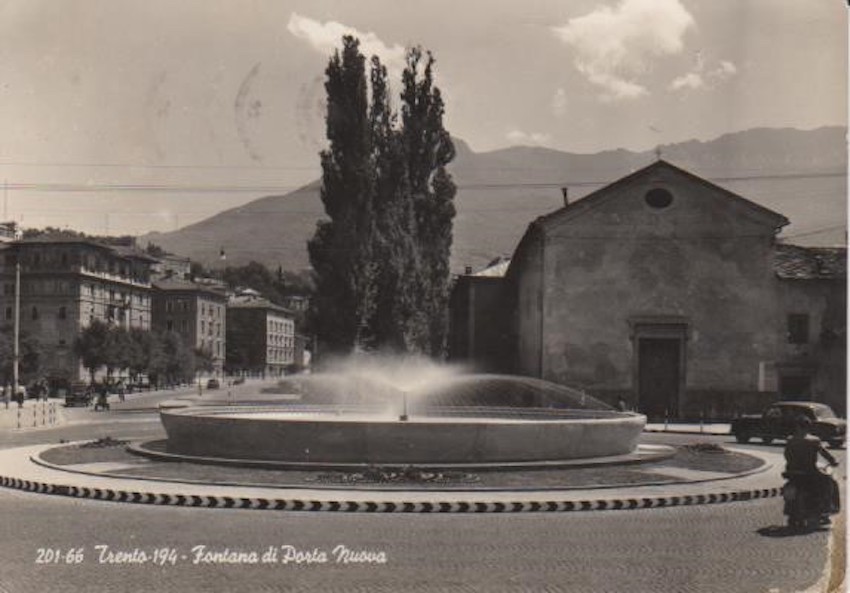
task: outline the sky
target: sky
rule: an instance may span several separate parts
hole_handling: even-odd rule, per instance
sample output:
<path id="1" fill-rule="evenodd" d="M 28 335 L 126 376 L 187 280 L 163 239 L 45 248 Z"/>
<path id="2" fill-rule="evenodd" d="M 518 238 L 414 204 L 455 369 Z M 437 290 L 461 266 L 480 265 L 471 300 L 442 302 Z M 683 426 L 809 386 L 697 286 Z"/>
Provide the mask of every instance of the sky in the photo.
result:
<path id="1" fill-rule="evenodd" d="M 584 153 L 620 148 L 636 150 L 692 139 L 706 140 L 753 127 L 813 128 L 847 124 L 847 9 L 843 0 L 240 0 L 0 0 L 0 181 L 3 191 L 3 218 L 28 227 L 66 227 L 94 234 L 138 234 L 153 230 L 170 231 L 253 199 L 289 191 L 319 176 L 318 154 L 324 144 L 324 68 L 344 33 L 357 36 L 366 55 L 378 54 L 397 81 L 407 47 L 418 44 L 436 56 L 436 81 L 446 101 L 445 127 L 478 153 L 521 144 Z"/>

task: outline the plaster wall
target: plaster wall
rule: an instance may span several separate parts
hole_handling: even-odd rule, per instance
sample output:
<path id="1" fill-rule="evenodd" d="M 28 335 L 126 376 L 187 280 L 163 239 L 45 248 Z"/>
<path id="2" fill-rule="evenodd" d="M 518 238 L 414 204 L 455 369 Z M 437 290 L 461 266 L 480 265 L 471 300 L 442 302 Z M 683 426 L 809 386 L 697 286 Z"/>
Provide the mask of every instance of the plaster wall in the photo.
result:
<path id="1" fill-rule="evenodd" d="M 511 262 L 515 265 L 516 275 L 511 280 L 512 284 L 510 288 L 516 296 L 515 313 L 516 317 L 517 371 L 521 374 L 543 377 L 542 358 L 542 329 L 541 325 L 543 317 L 543 259 L 542 236 L 532 237 L 519 262 Z"/>

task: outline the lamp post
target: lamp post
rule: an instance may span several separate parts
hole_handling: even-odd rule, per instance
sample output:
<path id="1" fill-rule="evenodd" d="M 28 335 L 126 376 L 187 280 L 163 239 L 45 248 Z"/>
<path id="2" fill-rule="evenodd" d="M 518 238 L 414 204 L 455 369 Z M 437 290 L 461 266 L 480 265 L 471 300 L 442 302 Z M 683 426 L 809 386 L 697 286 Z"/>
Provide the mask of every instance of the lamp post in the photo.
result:
<path id="1" fill-rule="evenodd" d="M 18 249 L 15 259 L 15 293 L 13 337 L 13 375 L 12 396 L 17 398 L 19 378 L 19 362 L 20 310 L 21 277 L 20 252 Z"/>

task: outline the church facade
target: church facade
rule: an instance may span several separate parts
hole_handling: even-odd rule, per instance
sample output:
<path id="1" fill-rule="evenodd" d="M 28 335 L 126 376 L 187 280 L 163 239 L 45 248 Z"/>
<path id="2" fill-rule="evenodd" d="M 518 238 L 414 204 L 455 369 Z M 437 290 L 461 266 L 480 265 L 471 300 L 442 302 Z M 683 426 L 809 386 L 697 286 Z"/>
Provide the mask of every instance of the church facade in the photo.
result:
<path id="1" fill-rule="evenodd" d="M 778 243 L 777 234 L 789 222 L 785 217 L 661 160 L 529 224 L 503 276 L 496 283 L 491 276 L 462 278 L 456 283 L 452 314 L 452 351 L 483 368 L 534 376 L 583 389 L 613 404 L 619 398 L 652 418 L 724 418 L 755 410 L 775 399 L 813 399 L 831 404 L 839 412 L 844 413 L 846 362 L 846 250 L 805 248 Z M 470 320 L 491 319 L 480 330 L 470 326 Z M 490 334 L 477 340 L 479 330 Z"/>

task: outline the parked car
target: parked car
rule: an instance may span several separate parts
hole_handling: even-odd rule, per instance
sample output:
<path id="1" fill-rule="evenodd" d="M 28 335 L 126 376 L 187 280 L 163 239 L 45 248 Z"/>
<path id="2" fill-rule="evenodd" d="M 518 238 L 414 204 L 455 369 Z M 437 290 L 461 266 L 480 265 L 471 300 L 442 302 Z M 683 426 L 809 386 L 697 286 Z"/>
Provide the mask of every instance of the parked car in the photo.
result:
<path id="1" fill-rule="evenodd" d="M 786 439 L 794 433 L 797 420 L 800 416 L 806 416 L 812 421 L 811 432 L 832 447 L 841 447 L 846 441 L 846 421 L 837 417 L 831 408 L 825 404 L 806 401 L 782 401 L 769 406 L 759 415 L 746 415 L 733 419 L 731 426 L 731 433 L 739 443 L 746 443 L 752 438 L 760 438 L 766 445 L 777 439 Z"/>
<path id="2" fill-rule="evenodd" d="M 220 383 L 218 379 L 212 378 L 207 381 L 206 389 L 210 390 L 220 389 Z"/>

